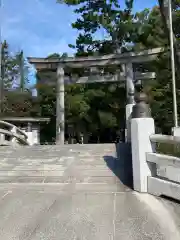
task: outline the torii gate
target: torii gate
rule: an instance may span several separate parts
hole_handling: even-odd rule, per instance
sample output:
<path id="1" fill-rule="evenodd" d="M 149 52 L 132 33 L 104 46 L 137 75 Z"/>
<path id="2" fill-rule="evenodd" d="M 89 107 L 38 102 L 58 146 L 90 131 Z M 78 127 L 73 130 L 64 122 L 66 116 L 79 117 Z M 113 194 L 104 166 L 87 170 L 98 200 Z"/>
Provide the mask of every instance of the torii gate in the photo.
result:
<path id="1" fill-rule="evenodd" d="M 146 50 L 138 52 L 134 52 L 119 54 L 120 53 L 101 56 L 79 57 L 69 57 L 64 59 L 38 58 L 29 57 L 28 59 L 30 63 L 34 65 L 37 70 L 48 69 L 57 71 L 57 79 L 56 112 L 56 144 L 64 144 L 64 129 L 65 125 L 64 116 L 64 85 L 72 83 L 81 83 L 104 82 L 116 82 L 120 81 L 126 83 L 127 100 L 126 111 L 126 119 L 127 131 L 128 129 L 128 123 L 132 112 L 132 108 L 134 104 L 134 96 L 135 90 L 134 85 L 136 80 L 140 80 L 151 79 L 155 78 L 155 73 L 149 72 L 143 73 L 137 72 L 133 73 L 133 63 L 137 63 L 148 62 L 155 60 L 159 53 L 164 52 L 164 48 L 153 48 L 155 49 Z M 64 73 L 64 67 L 77 68 L 88 68 L 93 74 L 89 76 L 79 77 L 66 77 Z M 97 67 L 113 66 L 111 65 L 122 65 L 122 70 L 117 71 L 116 74 L 111 75 L 109 74 L 99 74 L 97 71 Z M 129 132 L 127 132 L 127 138 L 129 138 Z"/>

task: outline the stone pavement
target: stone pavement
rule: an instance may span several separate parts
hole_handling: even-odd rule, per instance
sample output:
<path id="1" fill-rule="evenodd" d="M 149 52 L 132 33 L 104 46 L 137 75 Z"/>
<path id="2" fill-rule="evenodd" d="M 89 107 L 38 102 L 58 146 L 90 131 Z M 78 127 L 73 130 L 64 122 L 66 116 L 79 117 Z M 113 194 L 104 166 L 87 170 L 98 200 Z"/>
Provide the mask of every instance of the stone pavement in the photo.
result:
<path id="1" fill-rule="evenodd" d="M 116 150 L 114 145 L 94 145 L 54 146 L 28 147 L 20 149 L 11 149 L 7 147 L 0 148 L 0 239 L 5 240 L 99 240 L 173 240 L 180 240 L 180 205 L 174 202 L 161 199 L 145 194 L 138 194 L 122 183 L 123 181 L 128 179 L 122 170 L 123 166 L 126 165 L 125 161 L 116 157 Z M 128 165 L 131 163 L 126 159 Z M 123 178 L 119 176 L 124 174 Z"/>

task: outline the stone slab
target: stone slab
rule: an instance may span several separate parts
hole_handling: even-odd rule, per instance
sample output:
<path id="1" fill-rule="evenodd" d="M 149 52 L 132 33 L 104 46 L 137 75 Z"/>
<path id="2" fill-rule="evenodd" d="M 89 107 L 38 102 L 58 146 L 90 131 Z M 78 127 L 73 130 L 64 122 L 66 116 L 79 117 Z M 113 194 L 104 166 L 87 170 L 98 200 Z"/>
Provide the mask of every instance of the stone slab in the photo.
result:
<path id="1" fill-rule="evenodd" d="M 179 240 L 178 235 L 174 235 L 171 231 L 172 223 L 168 222 L 174 219 L 178 232 L 180 229 L 180 217 L 175 213 L 180 211 L 180 204 L 173 204 L 173 206 L 166 201 L 161 204 L 161 200 L 156 200 L 148 199 L 148 202 L 141 201 L 141 198 L 132 192 L 122 193 L 110 193 L 104 192 L 100 193 L 90 192 L 81 192 L 77 191 L 73 193 L 64 188 L 64 191 L 58 191 L 59 186 L 54 185 L 41 187 L 42 185 L 21 185 L 0 185 L 0 196 L 5 193 L 4 199 L 0 198 L 0 239 L 7 240 L 37 240 L 41 239 L 46 240 L 67 240 L 72 239 L 85 240 L 100 240 L 98 239 L 112 240 Z M 158 208 L 163 217 L 164 211 L 168 212 L 168 218 L 160 224 L 160 220 L 153 211 Z"/>
<path id="2" fill-rule="evenodd" d="M 75 183 L 101 183 L 116 184 L 117 180 L 114 176 L 112 177 L 99 177 L 101 176 L 95 177 L 97 176 L 93 177 L 94 176 L 87 177 L 80 175 L 82 176 L 71 176 L 55 177 L 46 177 L 44 181 L 44 183 L 56 182 L 60 182 Z"/>
<path id="3" fill-rule="evenodd" d="M 168 166 L 158 166 L 157 164 L 157 175 L 161 177 L 166 178 L 169 180 L 174 181 L 180 183 L 180 169 L 176 167 Z"/>
<path id="4" fill-rule="evenodd" d="M 163 195 L 164 196 L 170 197 L 180 201 L 180 185 L 179 183 L 175 183 L 166 179 L 161 179 L 157 177 L 148 177 L 148 193 L 159 196 Z"/>
<path id="5" fill-rule="evenodd" d="M 79 192 L 104 192 L 111 193 L 122 192 L 131 191 L 131 189 L 127 187 L 120 183 L 113 184 L 103 183 L 76 183 L 73 188 L 74 192 L 78 191 Z"/>
<path id="6" fill-rule="evenodd" d="M 13 177 L 11 176 L 16 177 L 38 177 L 55 176 L 62 176 L 64 175 L 64 171 L 63 170 L 61 171 L 54 171 L 48 170 L 50 171 L 38 170 L 34 170 L 26 171 L 28 170 L 22 171 L 24 170 L 20 171 L 12 170 L 10 171 L 2 171 L 0 172 L 0 176 L 6 176 Z"/>
<path id="7" fill-rule="evenodd" d="M 71 196 L 65 193 L 60 195 L 55 193 L 50 195 L 46 193 L 39 192 L 17 191 L 19 192 L 14 192 L 6 196 L 6 200 L 0 202 L 1 215 L 0 224 L 0 239 L 6 240 L 15 239 L 13 240 L 42 239 L 60 239 L 64 240 L 75 239 L 103 239 L 108 240 L 112 239 L 113 233 L 113 217 L 111 205 L 113 201 L 113 197 L 112 194 L 106 194 L 102 204 L 102 195 L 75 195 Z"/>
<path id="8" fill-rule="evenodd" d="M 132 194 L 117 194 L 116 196 L 115 211 L 115 240 L 123 239 L 124 240 L 150 240 L 150 239 L 154 240 L 167 239 L 163 235 L 162 229 L 160 229 L 160 227 L 157 223 L 151 211 L 149 211 L 145 204 L 139 202 L 137 198 Z"/>

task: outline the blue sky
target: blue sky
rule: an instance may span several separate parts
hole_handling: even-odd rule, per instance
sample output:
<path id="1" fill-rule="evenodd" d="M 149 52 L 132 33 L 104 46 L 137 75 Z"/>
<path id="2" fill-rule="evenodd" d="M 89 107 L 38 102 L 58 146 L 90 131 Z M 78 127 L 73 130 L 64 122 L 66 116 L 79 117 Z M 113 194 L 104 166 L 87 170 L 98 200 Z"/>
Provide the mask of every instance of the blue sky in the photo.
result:
<path id="1" fill-rule="evenodd" d="M 71 23 L 76 20 L 77 16 L 73 12 L 73 8 L 61 4 L 57 4 L 55 0 L 2 0 L 2 17 L 1 33 L 2 39 L 6 39 L 10 45 L 12 51 L 23 50 L 26 56 L 41 57 L 45 57 L 50 54 L 56 52 L 61 53 L 66 52 L 70 55 L 74 54 L 68 46 L 69 43 L 74 44 L 78 32 L 71 27 Z M 139 11 L 145 8 L 150 8 L 154 6 L 157 2 L 157 0 L 135 0 L 134 11 Z M 122 1 L 122 7 L 124 4 L 124 0 L 119 0 Z"/>
<path id="2" fill-rule="evenodd" d="M 77 35 L 77 31 L 71 28 L 71 23 L 78 17 L 73 13 L 73 9 L 67 6 L 61 4 L 57 4 L 55 0 L 3 0 L 2 32 L 2 38 L 7 40 L 10 44 L 12 50 L 17 50 L 24 49 L 26 56 L 45 57 L 49 54 L 55 52 L 63 53 L 64 52 L 72 53 L 72 50 L 68 46 L 69 43 L 74 43 Z M 134 9 L 137 10 L 142 10 L 146 7 L 150 8 L 156 4 L 156 0 L 135 0 Z M 124 0 L 121 1 L 124 3 Z"/>

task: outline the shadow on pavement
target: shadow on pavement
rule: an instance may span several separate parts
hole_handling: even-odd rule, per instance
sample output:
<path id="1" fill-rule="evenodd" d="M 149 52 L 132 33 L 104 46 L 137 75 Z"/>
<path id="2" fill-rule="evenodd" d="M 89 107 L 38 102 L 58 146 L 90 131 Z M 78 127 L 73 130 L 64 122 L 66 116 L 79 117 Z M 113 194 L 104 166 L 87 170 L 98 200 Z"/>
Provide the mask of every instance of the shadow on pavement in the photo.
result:
<path id="1" fill-rule="evenodd" d="M 132 165 L 131 146 L 129 143 L 120 143 L 116 144 L 116 156 L 104 156 L 104 160 L 109 168 L 118 178 L 124 185 L 132 189 L 133 189 L 133 178 Z"/>

